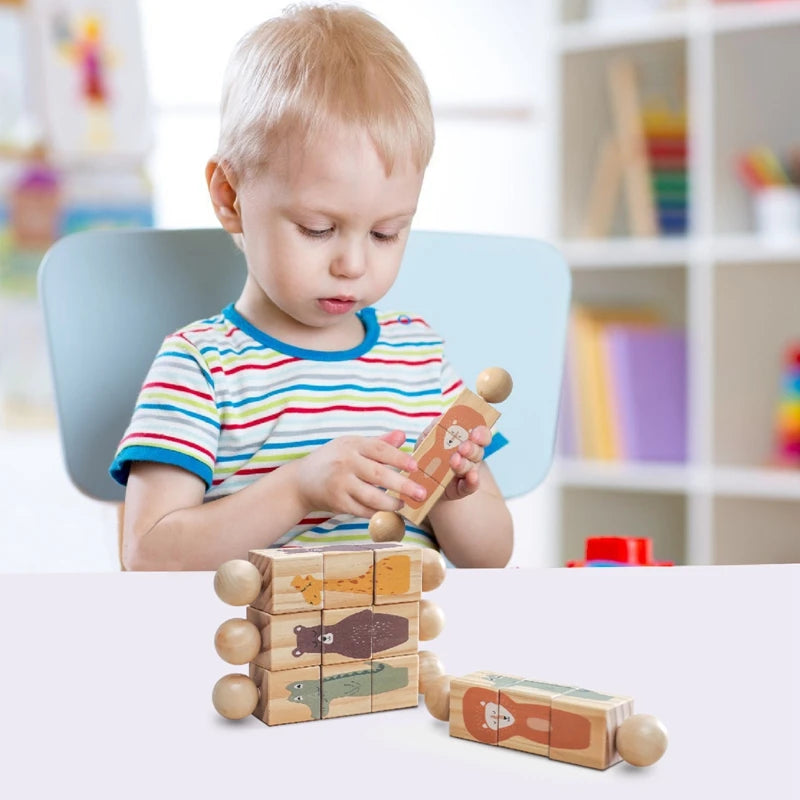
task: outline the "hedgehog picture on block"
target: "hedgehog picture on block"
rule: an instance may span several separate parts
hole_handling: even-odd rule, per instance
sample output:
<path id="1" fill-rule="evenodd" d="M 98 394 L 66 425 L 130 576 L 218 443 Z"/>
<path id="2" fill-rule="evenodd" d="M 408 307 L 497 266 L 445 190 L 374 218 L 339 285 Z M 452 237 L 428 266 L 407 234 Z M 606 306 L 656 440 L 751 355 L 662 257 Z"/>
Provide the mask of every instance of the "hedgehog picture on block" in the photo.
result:
<path id="1" fill-rule="evenodd" d="M 395 543 L 371 543 L 367 544 L 250 551 L 249 559 L 225 562 L 215 574 L 215 589 L 220 599 L 232 605 L 247 605 L 246 619 L 233 618 L 219 626 L 214 640 L 218 655 L 230 664 L 249 664 L 249 675 L 229 674 L 218 680 L 211 697 L 218 712 L 229 719 L 241 719 L 252 713 L 268 725 L 275 725 L 417 706 L 420 682 L 419 641 L 435 638 L 443 626 L 443 612 L 421 596 L 423 581 L 427 590 L 438 587 L 445 576 L 444 561 L 438 552 Z"/>

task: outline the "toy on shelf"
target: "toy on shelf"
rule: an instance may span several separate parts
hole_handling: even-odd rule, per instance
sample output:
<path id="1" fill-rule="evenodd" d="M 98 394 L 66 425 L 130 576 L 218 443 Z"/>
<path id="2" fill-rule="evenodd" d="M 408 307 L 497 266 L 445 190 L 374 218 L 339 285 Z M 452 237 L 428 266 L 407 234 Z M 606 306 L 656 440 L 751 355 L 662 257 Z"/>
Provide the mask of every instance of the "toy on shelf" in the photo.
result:
<path id="1" fill-rule="evenodd" d="M 736 166 L 739 177 L 752 198 L 755 228 L 763 238 L 771 241 L 794 240 L 800 238 L 800 151 L 795 147 L 785 158 L 781 158 L 770 148 L 761 144 L 737 155 Z"/>
<path id="2" fill-rule="evenodd" d="M 670 567 L 675 565 L 670 561 L 654 561 L 652 542 L 649 538 L 633 537 L 590 537 L 585 540 L 585 561 L 567 561 L 566 567 L 618 567 L 631 566 Z"/>
<path id="3" fill-rule="evenodd" d="M 222 660 L 239 665 L 249 663 L 249 675 L 229 674 L 217 681 L 211 697 L 216 710 L 227 719 L 241 719 L 252 713 L 270 725 L 417 706 L 419 689 L 444 671 L 435 655 L 427 651 L 418 654 L 418 642 L 435 638 L 444 626 L 442 609 L 420 595 L 439 586 L 445 578 L 444 560 L 437 551 L 393 543 L 251 550 L 249 560 L 237 559 L 224 563 L 214 576 L 215 593 L 228 605 L 247 606 L 246 619 L 232 618 L 218 626 L 214 645 Z"/>
<path id="4" fill-rule="evenodd" d="M 450 736 L 546 756 L 552 759 L 603 770 L 623 759 L 634 766 L 649 766 L 659 760 L 666 750 L 668 741 L 666 728 L 655 716 L 633 713 L 633 698 L 605 694 L 574 687 L 528 680 L 481 670 L 460 678 L 444 675 L 433 680 L 425 694 L 426 707 L 435 718 L 449 722 Z"/>
<path id="5" fill-rule="evenodd" d="M 786 348 L 781 385 L 781 395 L 778 405 L 775 423 L 775 466 L 794 467 L 800 466 L 800 343 L 794 343 Z"/>
<path id="6" fill-rule="evenodd" d="M 687 118 L 684 112 L 674 112 L 660 99 L 642 108 L 637 67 L 628 56 L 619 56 L 610 60 L 607 67 L 607 81 L 613 130 L 601 141 L 589 193 L 589 200 L 582 233 L 589 238 L 609 236 L 623 185 L 630 234 L 641 237 L 687 233 L 688 224 Z"/>
<path id="7" fill-rule="evenodd" d="M 418 466 L 417 471 L 402 473 L 427 489 L 427 497 L 422 502 L 390 491 L 390 495 L 403 499 L 404 504 L 398 512 L 376 512 L 370 520 L 369 530 L 371 538 L 376 542 L 401 541 L 406 531 L 402 517 L 418 525 L 427 515 L 455 476 L 448 463 L 455 449 L 468 439 L 473 429 L 481 425 L 491 428 L 502 415 L 489 404 L 503 402 L 511 394 L 513 383 L 510 373 L 499 367 L 490 367 L 480 373 L 476 382 L 476 394 L 465 388 L 418 442 L 413 453 Z"/>

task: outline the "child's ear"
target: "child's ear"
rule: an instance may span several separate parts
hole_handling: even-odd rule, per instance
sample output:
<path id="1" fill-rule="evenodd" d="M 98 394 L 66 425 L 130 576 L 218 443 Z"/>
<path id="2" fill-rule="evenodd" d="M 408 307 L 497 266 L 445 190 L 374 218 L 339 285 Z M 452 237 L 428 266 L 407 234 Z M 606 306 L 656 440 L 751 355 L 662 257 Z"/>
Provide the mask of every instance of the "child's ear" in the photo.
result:
<path id="1" fill-rule="evenodd" d="M 237 192 L 230 168 L 221 162 L 211 159 L 206 166 L 206 179 L 210 196 L 215 213 L 223 228 L 230 233 L 242 233 L 242 229 Z"/>

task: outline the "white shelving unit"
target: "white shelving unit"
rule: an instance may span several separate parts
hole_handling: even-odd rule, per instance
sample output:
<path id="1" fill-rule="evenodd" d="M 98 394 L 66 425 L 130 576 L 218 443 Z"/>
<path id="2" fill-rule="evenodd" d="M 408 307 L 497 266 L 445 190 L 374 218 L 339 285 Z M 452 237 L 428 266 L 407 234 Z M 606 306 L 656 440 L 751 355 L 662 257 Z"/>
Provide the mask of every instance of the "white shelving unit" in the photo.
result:
<path id="1" fill-rule="evenodd" d="M 588 1 L 558 0 L 557 35 L 553 37 L 554 73 L 556 77 L 554 143 L 559 153 L 554 181 L 559 211 L 556 236 L 573 272 L 573 298 L 581 303 L 646 305 L 658 309 L 668 323 L 685 327 L 689 349 L 688 460 L 685 464 L 622 463 L 557 459 L 548 486 L 554 491 L 559 563 L 582 557 L 585 537 L 596 535 L 650 536 L 657 557 L 681 564 L 800 562 L 800 472 L 769 468 L 775 407 L 779 394 L 782 355 L 789 340 L 800 340 L 800 242 L 771 246 L 753 231 L 749 198 L 735 175 L 733 155 L 762 142 L 780 152 L 800 142 L 800 119 L 795 98 L 800 78 L 800 1 L 727 3 L 691 0 L 664 11 L 618 21 L 592 21 Z M 622 219 L 616 219 L 611 239 L 580 240 L 580 231 L 599 142 L 612 128 L 606 85 L 606 62 L 621 53 L 636 63 L 644 90 L 686 100 L 689 119 L 690 233 L 685 237 L 641 240 L 627 237 Z"/>

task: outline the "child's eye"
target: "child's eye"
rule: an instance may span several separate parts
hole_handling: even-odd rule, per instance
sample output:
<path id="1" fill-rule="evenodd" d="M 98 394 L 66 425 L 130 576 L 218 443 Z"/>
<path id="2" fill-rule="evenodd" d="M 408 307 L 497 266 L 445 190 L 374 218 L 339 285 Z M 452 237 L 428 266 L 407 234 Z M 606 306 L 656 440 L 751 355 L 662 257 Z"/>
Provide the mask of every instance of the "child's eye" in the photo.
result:
<path id="1" fill-rule="evenodd" d="M 384 233 L 377 231 L 372 231 L 372 235 L 375 240 L 382 243 L 387 243 L 396 241 L 399 237 L 399 233 L 390 234 Z"/>
<path id="2" fill-rule="evenodd" d="M 333 228 L 319 229 L 313 229 L 297 224 L 298 229 L 302 234 L 311 238 L 323 238 L 332 232 Z"/>

